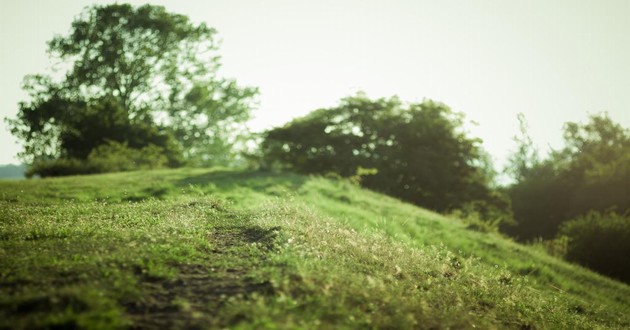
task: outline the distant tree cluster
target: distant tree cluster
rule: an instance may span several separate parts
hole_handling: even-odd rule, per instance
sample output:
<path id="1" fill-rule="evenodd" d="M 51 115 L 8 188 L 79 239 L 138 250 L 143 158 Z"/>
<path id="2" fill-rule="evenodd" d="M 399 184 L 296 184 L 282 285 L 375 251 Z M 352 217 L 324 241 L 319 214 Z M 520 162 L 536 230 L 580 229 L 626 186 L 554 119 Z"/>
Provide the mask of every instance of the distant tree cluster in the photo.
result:
<path id="1" fill-rule="evenodd" d="M 67 163 L 87 163 L 98 156 L 93 152 L 101 146 L 118 143 L 136 151 L 151 147 L 162 153 L 167 160 L 154 162 L 155 166 L 178 166 L 184 163 L 198 165 L 226 164 L 234 159 L 232 148 L 244 131 L 242 125 L 248 118 L 258 89 L 239 87 L 235 81 L 218 77 L 219 60 L 215 38 L 215 30 L 202 24 L 194 25 L 186 16 L 170 13 L 160 6 L 145 5 L 137 8 L 125 3 L 90 7 L 74 20 L 70 33 L 64 36 L 57 36 L 47 44 L 50 54 L 67 68 L 63 79 L 55 79 L 50 75 L 32 75 L 25 79 L 24 88 L 30 95 L 30 100 L 20 103 L 18 117 L 8 121 L 14 134 L 24 142 L 25 148 L 20 155 L 25 162 L 33 165 L 31 174 L 44 174 L 47 167 L 61 167 Z"/>
<path id="2" fill-rule="evenodd" d="M 452 111 L 445 105 L 431 101 L 414 104 L 403 104 L 397 97 L 372 100 L 361 94 L 341 100 L 339 107 L 316 110 L 308 115 L 266 133 L 261 149 L 268 166 L 274 165 L 302 173 L 326 174 L 331 172 L 346 177 L 355 176 L 360 169 L 374 169 L 372 175 L 365 175 L 360 182 L 364 186 L 434 210 L 443 212 L 467 207 L 483 214 L 486 218 L 495 217 L 509 218 L 509 204 L 506 198 L 492 188 L 492 171 L 487 156 L 480 147 L 481 140 L 468 137 L 463 130 L 463 115 Z"/>
<path id="3" fill-rule="evenodd" d="M 506 232 L 522 240 L 530 240 L 537 237 L 550 238 L 554 237 L 562 223 L 593 211 L 603 212 L 614 211 L 622 214 L 630 210 L 630 131 L 615 123 L 605 115 L 594 115 L 587 124 L 574 123 L 570 122 L 565 125 L 564 133 L 565 145 L 562 149 L 554 151 L 543 161 L 531 144 L 525 130 L 519 144 L 519 150 L 513 157 L 511 170 L 517 182 L 506 189 L 512 202 L 512 208 L 518 225 L 504 228 Z"/>
<path id="4" fill-rule="evenodd" d="M 626 258 L 630 253 L 630 131 L 615 123 L 605 115 L 593 115 L 587 124 L 567 123 L 564 130 L 565 145 L 562 149 L 554 151 L 545 159 L 540 159 L 528 136 L 522 119 L 522 136 L 519 140 L 519 148 L 512 158 L 511 169 L 517 182 L 507 188 L 517 225 L 503 227 L 506 233 L 524 241 L 540 238 L 566 243 L 565 258 L 602 273 L 630 283 L 630 268 Z"/>

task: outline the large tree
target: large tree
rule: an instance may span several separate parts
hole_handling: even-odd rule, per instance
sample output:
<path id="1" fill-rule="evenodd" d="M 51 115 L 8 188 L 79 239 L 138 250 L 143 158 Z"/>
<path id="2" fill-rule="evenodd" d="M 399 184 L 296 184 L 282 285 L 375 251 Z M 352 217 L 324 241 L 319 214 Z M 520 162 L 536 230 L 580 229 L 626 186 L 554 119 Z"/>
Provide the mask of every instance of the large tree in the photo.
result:
<path id="1" fill-rule="evenodd" d="M 508 204 L 491 186 L 490 164 L 477 139 L 468 137 L 463 130 L 463 115 L 453 112 L 445 105 L 428 100 L 418 104 L 404 104 L 396 98 L 372 100 L 360 94 L 343 99 L 338 107 L 317 110 L 284 126 L 268 132 L 262 145 L 262 150 L 268 162 L 276 162 L 296 171 L 306 173 L 322 173 L 333 172 L 343 176 L 354 176 L 359 168 L 376 169 L 376 174 L 364 177 L 361 183 L 367 187 L 439 211 L 447 211 L 474 206 L 486 216 L 508 215 Z"/>
<path id="2" fill-rule="evenodd" d="M 49 53 L 60 65 L 63 75 L 59 80 L 50 75 L 34 75 L 26 78 L 24 88 L 31 96 L 29 100 L 21 103 L 17 118 L 9 120 L 14 134 L 24 142 L 25 148 L 21 155 L 25 161 L 31 162 L 37 159 L 67 157 L 86 158 L 91 150 L 110 140 L 128 143 L 131 147 L 157 143 L 165 147 L 174 139 L 190 162 L 198 164 L 208 164 L 225 161 L 242 123 L 247 120 L 257 89 L 239 87 L 235 81 L 217 76 L 219 61 L 215 31 L 204 24 L 194 24 L 185 16 L 168 12 L 163 7 L 148 5 L 136 7 L 126 4 L 87 7 L 74 21 L 68 34 L 54 37 L 48 44 Z M 153 133 L 143 137 L 142 131 Z"/>

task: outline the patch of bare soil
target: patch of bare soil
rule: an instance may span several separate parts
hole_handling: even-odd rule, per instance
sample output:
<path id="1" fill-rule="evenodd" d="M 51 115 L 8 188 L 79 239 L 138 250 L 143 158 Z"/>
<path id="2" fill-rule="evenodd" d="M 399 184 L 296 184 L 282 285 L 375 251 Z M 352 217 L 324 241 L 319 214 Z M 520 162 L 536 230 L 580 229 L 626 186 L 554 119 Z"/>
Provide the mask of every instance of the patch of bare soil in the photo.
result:
<path id="1" fill-rule="evenodd" d="M 251 276 L 252 269 L 265 260 L 265 256 L 273 247 L 273 240 L 280 227 L 266 229 L 256 226 L 217 227 L 209 238 L 213 242 L 214 249 L 208 253 L 207 263 L 199 264 L 182 264 L 174 265 L 179 273 L 175 279 L 165 280 L 142 278 L 140 285 L 146 294 L 142 300 L 126 304 L 128 316 L 133 323 L 131 329 L 202 329 L 216 323 L 216 317 L 227 300 L 234 297 L 245 298 L 254 293 L 265 295 L 273 293 L 273 287 L 269 281 Z M 243 248 L 255 242 L 256 255 L 251 255 L 251 248 Z"/>

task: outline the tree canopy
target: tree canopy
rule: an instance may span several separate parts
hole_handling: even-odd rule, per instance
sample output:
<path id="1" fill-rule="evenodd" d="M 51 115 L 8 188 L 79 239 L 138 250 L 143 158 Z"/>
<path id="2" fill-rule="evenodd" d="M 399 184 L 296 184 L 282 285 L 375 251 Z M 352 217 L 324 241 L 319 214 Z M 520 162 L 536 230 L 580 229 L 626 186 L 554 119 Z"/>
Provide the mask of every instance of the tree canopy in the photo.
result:
<path id="1" fill-rule="evenodd" d="M 480 146 L 481 140 L 467 137 L 463 129 L 463 115 L 452 111 L 445 105 L 428 100 L 421 103 L 405 104 L 395 97 L 372 100 L 360 94 L 342 100 L 339 106 L 328 109 L 319 109 L 282 127 L 268 131 L 262 144 L 262 150 L 268 163 L 276 162 L 301 173 L 325 173 L 332 172 L 346 177 L 354 175 L 361 169 L 376 169 L 373 173 L 362 178 L 362 184 L 367 187 L 438 211 L 448 211 L 476 203 L 480 211 L 487 213 L 494 209 L 495 214 L 507 212 L 508 203 L 491 188 L 490 163 Z"/>
<path id="2" fill-rule="evenodd" d="M 591 116 L 588 123 L 584 124 L 572 122 L 565 123 L 564 133 L 565 147 L 554 151 L 545 159 L 541 161 L 532 145 L 526 143 L 527 139 L 520 139 L 519 150 L 512 159 L 512 165 L 517 181 L 507 189 L 511 198 L 515 218 L 518 223 L 516 227 L 505 227 L 506 232 L 523 240 L 527 240 L 539 237 L 550 238 L 554 236 L 562 223 L 593 211 L 604 212 L 614 211 L 624 215 L 630 208 L 630 131 L 615 123 L 605 114 Z"/>
<path id="3" fill-rule="evenodd" d="M 141 148 L 150 144 L 162 148 L 172 155 L 171 164 L 179 163 L 175 154 L 182 154 L 187 162 L 199 165 L 213 164 L 230 161 L 231 150 L 254 103 L 258 89 L 240 86 L 233 80 L 219 77 L 217 72 L 220 66 L 215 30 L 203 24 L 194 24 L 185 16 L 168 12 L 164 7 L 149 5 L 136 7 L 126 4 L 87 7 L 74 21 L 68 34 L 55 36 L 48 44 L 49 53 L 60 64 L 63 74 L 61 78 L 48 74 L 26 76 L 24 88 L 30 95 L 30 99 L 20 103 L 18 117 L 9 121 L 13 133 L 24 142 L 25 148 L 20 157 L 30 163 L 40 159 L 74 158 L 86 159 L 92 150 L 108 141 L 127 143 L 130 148 Z"/>

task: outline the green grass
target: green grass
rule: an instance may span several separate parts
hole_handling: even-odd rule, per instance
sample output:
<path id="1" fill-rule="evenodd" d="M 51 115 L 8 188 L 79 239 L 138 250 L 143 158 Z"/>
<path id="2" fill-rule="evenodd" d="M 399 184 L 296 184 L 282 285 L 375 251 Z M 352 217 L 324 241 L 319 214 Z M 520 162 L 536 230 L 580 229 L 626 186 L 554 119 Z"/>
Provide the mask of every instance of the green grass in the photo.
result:
<path id="1" fill-rule="evenodd" d="M 0 328 L 15 329 L 52 328 L 226 328 L 407 328 L 622 329 L 630 327 L 630 287 L 546 255 L 543 251 L 514 243 L 496 235 L 469 230 L 464 223 L 340 181 L 286 174 L 224 170 L 179 169 L 0 183 Z"/>

